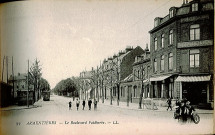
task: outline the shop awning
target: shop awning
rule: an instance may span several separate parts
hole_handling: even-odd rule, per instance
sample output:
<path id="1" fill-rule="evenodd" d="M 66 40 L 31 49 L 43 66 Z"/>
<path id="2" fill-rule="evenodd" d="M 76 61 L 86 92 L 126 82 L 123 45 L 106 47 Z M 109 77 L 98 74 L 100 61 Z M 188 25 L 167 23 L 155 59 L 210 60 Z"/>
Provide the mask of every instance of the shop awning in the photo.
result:
<path id="1" fill-rule="evenodd" d="M 162 81 L 170 77 L 172 75 L 165 75 L 163 76 L 152 77 L 151 76 L 150 81 Z"/>
<path id="2" fill-rule="evenodd" d="M 143 83 L 150 82 L 148 81 L 150 80 L 147 79 L 143 80 Z"/>
<path id="3" fill-rule="evenodd" d="M 205 76 L 178 76 L 178 78 L 174 81 L 187 82 L 197 82 L 206 81 L 210 81 L 211 75 L 207 75 Z"/>

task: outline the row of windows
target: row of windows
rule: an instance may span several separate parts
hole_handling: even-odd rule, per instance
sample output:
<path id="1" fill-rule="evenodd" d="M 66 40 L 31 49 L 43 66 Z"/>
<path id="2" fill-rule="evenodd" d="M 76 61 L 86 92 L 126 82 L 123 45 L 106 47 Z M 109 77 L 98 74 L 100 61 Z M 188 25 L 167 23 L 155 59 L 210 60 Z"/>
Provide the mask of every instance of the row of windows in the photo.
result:
<path id="1" fill-rule="evenodd" d="M 191 25 L 190 28 L 190 40 L 200 40 L 200 28 L 199 24 L 193 24 L 195 25 Z M 169 45 L 172 45 L 173 43 L 173 30 L 170 30 L 169 33 Z M 161 48 L 164 48 L 165 35 L 163 33 L 161 36 Z M 158 40 L 156 36 L 154 39 L 154 50 L 157 50 L 158 48 Z"/>
<path id="2" fill-rule="evenodd" d="M 142 69 L 141 71 L 141 69 L 137 70 L 134 70 L 133 74 L 134 76 L 134 80 L 138 80 L 143 79 L 146 77 L 147 78 L 148 77 L 148 73 L 150 69 L 149 65 L 146 69 Z"/>
<path id="3" fill-rule="evenodd" d="M 134 86 L 133 89 L 133 93 L 132 97 L 138 97 L 139 95 L 137 93 L 137 86 Z M 121 87 L 120 94 L 121 97 L 125 97 L 125 89 L 126 85 L 123 90 L 123 87 Z M 145 90 L 146 92 L 147 93 L 145 97 L 149 97 L 149 90 L 147 89 Z M 143 94 L 144 96 L 144 93 Z"/>
<path id="4" fill-rule="evenodd" d="M 173 69 L 173 53 L 169 53 L 168 56 L 168 69 L 171 70 Z M 164 71 L 164 55 L 162 55 L 161 58 L 160 64 L 161 62 L 160 66 L 160 70 L 163 71 Z M 157 65 L 157 59 L 154 59 L 154 66 L 153 64 L 154 68 L 154 72 L 157 72 L 157 67 L 158 63 Z"/>
<path id="5" fill-rule="evenodd" d="M 191 11 L 193 12 L 198 11 L 199 8 L 198 3 L 193 3 L 191 7 Z M 172 18 L 174 15 L 174 9 L 173 9 L 169 11 L 169 18 Z"/>
<path id="6" fill-rule="evenodd" d="M 170 30 L 169 33 L 169 45 L 172 45 L 173 43 L 173 30 Z M 164 48 L 164 45 L 165 41 L 164 43 L 165 39 L 165 35 L 163 33 L 161 36 L 161 48 Z M 154 39 L 154 50 L 157 50 L 158 48 L 158 40 L 156 36 Z"/>
<path id="7" fill-rule="evenodd" d="M 199 54 L 200 54 L 198 49 L 193 49 L 195 50 L 190 50 L 189 57 L 189 62 L 190 68 L 198 68 L 199 66 Z M 173 69 L 173 53 L 169 53 L 168 56 L 168 69 L 171 70 Z M 164 55 L 162 55 L 160 61 L 160 70 L 163 71 L 164 71 L 164 64 L 165 66 L 164 61 Z M 157 72 L 157 68 L 158 62 L 157 64 L 157 59 L 154 59 L 154 66 L 153 64 L 154 68 L 154 72 Z"/>

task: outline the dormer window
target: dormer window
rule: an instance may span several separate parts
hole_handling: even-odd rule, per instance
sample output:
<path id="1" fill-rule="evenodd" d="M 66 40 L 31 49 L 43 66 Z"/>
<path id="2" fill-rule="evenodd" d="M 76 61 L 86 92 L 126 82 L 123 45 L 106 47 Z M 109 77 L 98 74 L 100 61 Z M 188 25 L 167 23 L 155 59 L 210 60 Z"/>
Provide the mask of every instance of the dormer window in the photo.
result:
<path id="1" fill-rule="evenodd" d="M 174 15 L 173 12 L 174 14 L 174 10 L 173 9 L 169 11 L 169 16 L 171 19 Z"/>
<path id="2" fill-rule="evenodd" d="M 197 11 L 198 11 L 198 3 L 194 3 L 193 5 L 192 3 L 192 12 Z"/>

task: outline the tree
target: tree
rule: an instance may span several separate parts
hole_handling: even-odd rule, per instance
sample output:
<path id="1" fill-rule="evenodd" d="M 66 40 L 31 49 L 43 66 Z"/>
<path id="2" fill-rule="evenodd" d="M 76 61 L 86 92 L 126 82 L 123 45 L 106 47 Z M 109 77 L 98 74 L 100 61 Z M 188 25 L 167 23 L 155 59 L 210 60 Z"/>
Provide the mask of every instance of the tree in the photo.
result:
<path id="1" fill-rule="evenodd" d="M 34 85 L 34 90 L 33 97 L 34 101 L 37 101 L 41 95 L 40 95 L 41 93 L 39 87 L 41 85 L 39 85 L 42 74 L 41 71 L 42 69 L 40 65 L 38 64 L 41 62 L 36 59 L 32 66 L 31 66 L 29 74 L 29 83 L 30 83 Z"/>
<path id="2" fill-rule="evenodd" d="M 43 92 L 44 91 L 49 91 L 50 89 L 50 85 L 46 79 L 42 78 L 41 78 L 39 82 L 40 87 L 39 85 L 41 91 Z"/>
<path id="3" fill-rule="evenodd" d="M 77 85 L 75 83 L 76 80 L 74 78 L 70 79 L 72 78 L 68 78 L 64 80 L 62 80 L 55 86 L 54 91 L 54 92 L 60 94 L 58 95 L 63 95 L 61 94 L 66 95 L 67 93 L 71 93 L 74 95 L 72 96 L 77 96 L 79 95 L 77 91 L 78 89 Z"/>

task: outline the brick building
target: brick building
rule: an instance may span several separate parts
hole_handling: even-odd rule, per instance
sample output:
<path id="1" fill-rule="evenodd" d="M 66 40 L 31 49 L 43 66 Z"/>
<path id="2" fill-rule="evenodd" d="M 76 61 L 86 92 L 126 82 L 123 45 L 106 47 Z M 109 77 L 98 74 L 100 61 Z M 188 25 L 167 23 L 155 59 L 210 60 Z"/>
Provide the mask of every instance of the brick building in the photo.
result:
<path id="1" fill-rule="evenodd" d="M 143 93 L 142 97 L 144 98 L 148 98 L 149 96 L 149 76 L 151 71 L 150 54 L 150 53 L 147 46 L 143 54 L 135 57 L 135 61 L 134 61 L 132 69 L 133 69 L 133 72 L 123 80 L 120 86 L 120 101 L 125 101 L 130 102 L 139 103 L 142 87 L 143 89 Z"/>
<path id="2" fill-rule="evenodd" d="M 214 65 L 213 61 L 214 53 L 214 30 L 214 13 L 213 0 L 192 0 L 194 1 L 187 2 L 184 1 L 181 7 L 171 7 L 169 10 L 169 14 L 163 18 L 157 17 L 154 21 L 154 27 L 150 32 L 149 30 L 151 43 L 150 42 L 151 60 L 151 65 L 153 69 L 150 79 L 151 84 L 150 91 L 150 97 L 156 99 L 160 102 L 163 98 L 165 100 L 170 97 L 174 99 L 178 97 L 179 99 L 186 98 L 192 102 L 190 103 L 196 105 L 212 103 L 213 101 L 213 75 Z"/>
<path id="3" fill-rule="evenodd" d="M 93 83 L 92 85 L 93 80 L 92 82 L 93 77 L 92 79 L 93 76 L 92 71 L 84 71 L 80 73 L 79 81 L 80 85 L 80 99 L 85 100 L 89 100 L 87 99 L 93 98 L 93 94 L 94 94 L 92 89 Z"/>
<path id="4" fill-rule="evenodd" d="M 133 72 L 133 68 L 132 64 L 134 63 L 135 59 L 135 57 L 140 55 L 144 53 L 144 51 L 141 47 L 137 46 L 136 48 L 128 47 L 124 50 L 126 51 L 121 51 L 117 54 L 119 55 L 114 55 L 113 57 L 109 58 L 102 63 L 101 67 L 102 69 L 103 81 L 102 89 L 101 87 L 99 88 L 104 90 L 104 95 L 105 99 L 110 99 L 112 93 L 113 100 L 117 100 L 118 98 L 120 99 L 120 84 L 122 80 L 123 80 Z"/>

